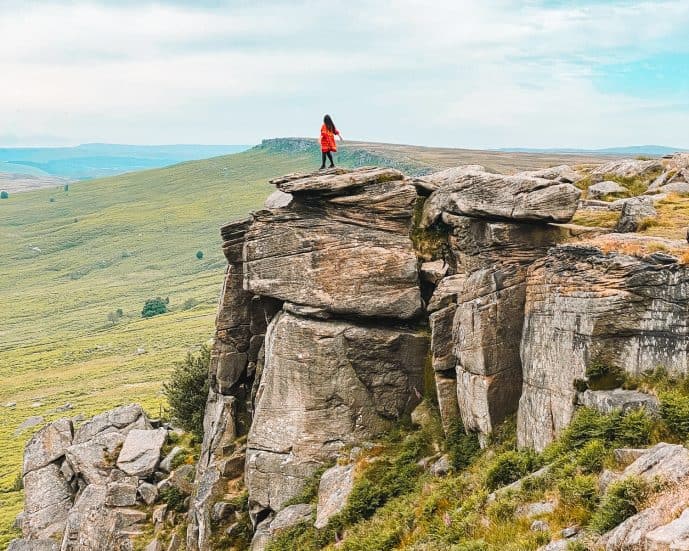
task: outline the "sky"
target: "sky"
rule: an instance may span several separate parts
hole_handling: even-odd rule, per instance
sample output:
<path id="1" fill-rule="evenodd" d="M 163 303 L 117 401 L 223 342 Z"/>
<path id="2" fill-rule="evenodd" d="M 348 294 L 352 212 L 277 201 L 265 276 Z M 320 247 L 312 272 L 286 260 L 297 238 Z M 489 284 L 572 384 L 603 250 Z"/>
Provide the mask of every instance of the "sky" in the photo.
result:
<path id="1" fill-rule="evenodd" d="M 270 137 L 318 135 L 323 114 L 330 113 L 346 139 L 468 148 L 532 147 L 599 147 L 658 144 L 689 149 L 689 0 L 579 0 L 447 0 L 191 1 L 147 2 L 140 0 L 98 1 L 0 0 L 0 146 L 37 145 L 69 145 L 92 142 L 148 144 L 189 143 L 218 144 L 253 144 Z"/>

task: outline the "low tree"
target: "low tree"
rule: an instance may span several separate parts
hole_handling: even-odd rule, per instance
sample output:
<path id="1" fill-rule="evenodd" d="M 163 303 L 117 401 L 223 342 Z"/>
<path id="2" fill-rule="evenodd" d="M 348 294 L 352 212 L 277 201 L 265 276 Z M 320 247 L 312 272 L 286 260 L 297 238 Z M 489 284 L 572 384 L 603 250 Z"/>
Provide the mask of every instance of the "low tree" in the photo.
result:
<path id="1" fill-rule="evenodd" d="M 1 191 L 0 192 L 0 199 L 7 199 L 9 198 L 9 194 L 7 191 L 3 190 Z"/>
<path id="2" fill-rule="evenodd" d="M 69 184 L 65 184 L 64 187 L 64 191 L 67 192 L 69 191 Z"/>
<path id="3" fill-rule="evenodd" d="M 203 437 L 203 420 L 205 407 L 209 386 L 210 347 L 203 345 L 197 354 L 188 353 L 185 360 L 176 364 L 173 368 L 169 381 L 163 384 L 163 391 L 168 401 L 172 420 L 182 428 L 194 434 L 200 441 Z"/>
<path id="4" fill-rule="evenodd" d="M 108 312 L 107 318 L 109 322 L 113 325 L 115 325 L 119 320 L 119 319 L 123 317 L 123 311 L 120 307 L 118 309 L 109 313 Z"/>
<path id="5" fill-rule="evenodd" d="M 199 250 L 196 253 L 196 258 L 200 260 L 203 259 L 204 255 L 203 251 Z"/>
<path id="6" fill-rule="evenodd" d="M 169 298 L 163 300 L 161 297 L 157 297 L 146 300 L 142 312 L 142 317 L 147 318 L 166 313 L 167 311 L 167 304 L 169 304 Z"/>

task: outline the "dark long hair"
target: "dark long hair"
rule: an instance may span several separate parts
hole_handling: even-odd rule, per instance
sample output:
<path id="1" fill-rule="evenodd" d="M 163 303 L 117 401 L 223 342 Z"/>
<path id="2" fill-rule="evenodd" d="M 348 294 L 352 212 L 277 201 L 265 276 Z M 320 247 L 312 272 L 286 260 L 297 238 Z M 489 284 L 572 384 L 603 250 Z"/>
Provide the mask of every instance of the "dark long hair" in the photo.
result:
<path id="1" fill-rule="evenodd" d="M 324 117 L 324 121 L 323 121 L 327 129 L 331 132 L 335 132 L 336 128 L 332 119 L 327 113 Z"/>

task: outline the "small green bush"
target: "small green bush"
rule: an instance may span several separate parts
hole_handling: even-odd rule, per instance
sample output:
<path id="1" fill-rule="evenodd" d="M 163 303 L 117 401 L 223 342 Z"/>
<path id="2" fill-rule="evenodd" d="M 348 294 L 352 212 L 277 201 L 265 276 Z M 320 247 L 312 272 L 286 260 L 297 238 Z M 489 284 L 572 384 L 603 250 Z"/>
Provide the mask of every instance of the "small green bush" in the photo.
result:
<path id="1" fill-rule="evenodd" d="M 186 511 L 185 505 L 184 503 L 187 495 L 178 488 L 174 486 L 172 486 L 161 490 L 160 495 L 162 501 L 167 504 L 169 509 L 180 513 Z"/>
<path id="2" fill-rule="evenodd" d="M 576 507 L 580 506 L 590 511 L 594 509 L 597 503 L 598 486 L 597 485 L 597 477 L 592 475 L 576 475 L 572 477 L 566 477 L 560 480 L 558 484 L 558 488 L 560 495 L 560 500 L 565 506 Z"/>
<path id="3" fill-rule="evenodd" d="M 577 450 L 581 448 L 591 440 L 597 440 L 620 447 L 648 445 L 651 441 L 654 422 L 643 409 L 635 410 L 625 413 L 618 410 L 608 414 L 604 414 L 590 408 L 580 408 L 575 415 L 570 424 L 563 432 L 557 446 L 553 448 L 559 452 Z"/>
<path id="4" fill-rule="evenodd" d="M 203 345 L 197 355 L 188 353 L 185 361 L 179 363 L 174 366 L 168 382 L 163 384 L 163 391 L 168 401 L 172 418 L 182 428 L 190 432 L 199 439 L 203 439 L 203 418 L 209 385 L 208 374 L 210 363 L 210 348 Z"/>
<path id="5" fill-rule="evenodd" d="M 586 443 L 578 452 L 577 463 L 585 473 L 598 473 L 603 469 L 606 458 L 608 454 L 608 450 L 605 445 L 601 440 L 593 440 Z"/>
<path id="6" fill-rule="evenodd" d="M 169 299 L 165 300 L 159 297 L 148 299 L 145 303 L 142 312 L 142 317 L 147 318 L 166 313 L 167 311 L 167 304 L 169 303 Z"/>
<path id="7" fill-rule="evenodd" d="M 56 202 L 56 199 L 54 197 L 50 197 L 49 202 L 52 203 Z"/>
<path id="8" fill-rule="evenodd" d="M 7 199 L 9 198 L 9 194 L 7 191 L 3 190 L 4 191 L 0 191 L 0 199 Z"/>
<path id="9" fill-rule="evenodd" d="M 199 250 L 196 253 L 196 258 L 200 260 L 203 259 L 204 255 L 203 251 Z"/>
<path id="10" fill-rule="evenodd" d="M 486 486 L 491 490 L 507 485 L 525 476 L 538 468 L 538 460 L 536 455 L 531 451 L 507 451 L 497 456 L 489 466 L 486 475 Z"/>
<path id="11" fill-rule="evenodd" d="M 340 514 L 338 521 L 348 525 L 354 524 L 360 520 L 370 518 L 376 510 L 393 498 L 407 493 L 413 490 L 419 478 L 420 468 L 416 463 L 421 456 L 429 452 L 428 436 L 422 432 L 417 432 L 406 437 L 402 442 L 398 454 L 391 460 L 380 460 L 371 465 L 355 483 L 346 505 Z"/>
<path id="12" fill-rule="evenodd" d="M 459 471 L 468 467 L 481 451 L 480 445 L 477 434 L 472 432 L 467 434 L 461 421 L 457 421 L 452 424 L 448 431 L 446 442 L 446 447 L 452 467 L 455 471 Z"/>
<path id="13" fill-rule="evenodd" d="M 108 321 L 113 325 L 115 325 L 123 316 L 123 311 L 122 309 L 118 309 L 116 310 L 108 313 L 107 318 Z"/>
<path id="14" fill-rule="evenodd" d="M 68 192 L 69 190 L 69 184 L 65 184 L 63 190 L 64 188 L 64 192 Z"/>
<path id="15" fill-rule="evenodd" d="M 669 431 L 683 440 L 689 439 L 689 400 L 685 394 L 678 390 L 671 390 L 660 394 L 661 409 L 661 415 Z"/>
<path id="16" fill-rule="evenodd" d="M 611 484 L 607 490 L 600 505 L 591 518 L 590 527 L 594 532 L 603 533 L 608 531 L 635 514 L 640 510 L 648 494 L 648 485 L 642 478 L 632 476 Z"/>

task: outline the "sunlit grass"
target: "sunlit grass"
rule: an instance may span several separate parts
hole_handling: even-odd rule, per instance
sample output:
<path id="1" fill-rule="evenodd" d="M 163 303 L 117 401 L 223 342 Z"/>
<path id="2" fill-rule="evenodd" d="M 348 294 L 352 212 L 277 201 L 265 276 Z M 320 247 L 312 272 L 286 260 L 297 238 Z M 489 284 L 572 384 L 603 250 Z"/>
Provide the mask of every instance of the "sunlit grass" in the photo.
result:
<path id="1" fill-rule="evenodd" d="M 165 405 L 160 389 L 172 364 L 184 357 L 186 351 L 212 338 L 216 304 L 224 272 L 219 226 L 258 208 L 273 188 L 266 183 L 270 177 L 312 167 L 315 161 L 307 155 L 252 150 L 245 153 L 185 163 L 172 167 L 71 185 L 67 193 L 62 188 L 15 194 L 0 204 L 0 420 L 0 549 L 19 534 L 10 527 L 22 508 L 23 492 L 10 490 L 20 472 L 23 446 L 35 428 L 15 435 L 16 428 L 30 416 L 41 415 L 47 422 L 66 415 L 92 415 L 122 403 L 140 402 L 152 416 L 158 416 Z M 142 320 L 140 312 L 146 299 L 157 296 L 170 297 L 171 313 Z M 112 325 L 107 314 L 121 307 L 124 316 Z M 66 413 L 56 413 L 54 409 L 69 402 L 74 408 Z M 193 298 L 197 305 L 185 311 L 183 304 Z M 195 257 L 197 250 L 205 252 L 202 261 Z M 13 401 L 15 407 L 3 407 Z"/>

